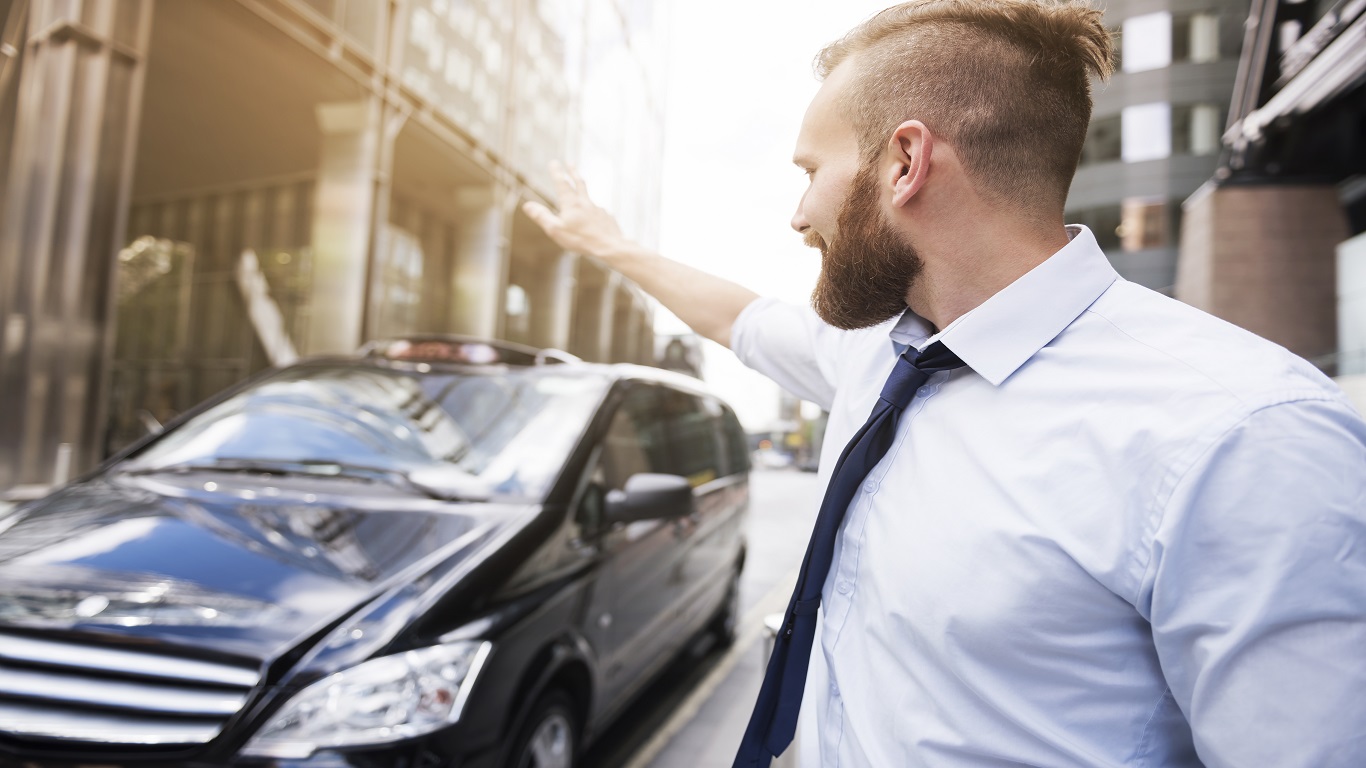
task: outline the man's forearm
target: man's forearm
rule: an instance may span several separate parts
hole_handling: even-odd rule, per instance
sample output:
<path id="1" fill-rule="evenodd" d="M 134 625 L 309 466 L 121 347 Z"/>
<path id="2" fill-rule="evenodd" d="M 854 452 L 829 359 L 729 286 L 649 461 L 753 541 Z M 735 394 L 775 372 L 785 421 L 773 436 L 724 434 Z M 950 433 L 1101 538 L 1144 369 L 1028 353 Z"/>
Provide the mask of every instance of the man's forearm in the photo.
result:
<path id="1" fill-rule="evenodd" d="M 756 293 L 738 284 L 662 256 L 641 246 L 632 244 L 619 251 L 598 255 L 601 261 L 637 284 L 699 334 L 729 348 L 732 326 L 742 310 L 758 297 Z"/>

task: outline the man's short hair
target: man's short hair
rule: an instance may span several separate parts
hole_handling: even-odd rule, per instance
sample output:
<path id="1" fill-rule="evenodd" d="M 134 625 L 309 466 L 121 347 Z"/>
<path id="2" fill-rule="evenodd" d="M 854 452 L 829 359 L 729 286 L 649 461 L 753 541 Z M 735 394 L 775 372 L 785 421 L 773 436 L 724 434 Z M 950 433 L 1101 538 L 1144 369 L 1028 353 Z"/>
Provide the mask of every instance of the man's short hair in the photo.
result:
<path id="1" fill-rule="evenodd" d="M 913 0 L 881 11 L 820 52 L 814 65 L 821 80 L 847 59 L 858 69 L 843 104 L 854 123 L 864 164 L 879 158 L 897 125 L 916 118 L 954 148 L 970 178 L 990 197 L 1000 203 L 1027 210 L 1062 207 L 1078 163 L 1091 115 L 1091 78 L 1106 79 L 1112 71 L 1113 44 L 1099 11 L 1075 0 Z"/>

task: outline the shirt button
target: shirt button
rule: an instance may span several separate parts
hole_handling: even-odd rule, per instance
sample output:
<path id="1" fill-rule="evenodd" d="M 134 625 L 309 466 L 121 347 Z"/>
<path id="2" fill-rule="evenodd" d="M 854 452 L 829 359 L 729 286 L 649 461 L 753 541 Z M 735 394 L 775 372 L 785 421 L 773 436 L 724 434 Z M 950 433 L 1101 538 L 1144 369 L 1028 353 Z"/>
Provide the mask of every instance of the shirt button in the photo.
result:
<path id="1" fill-rule="evenodd" d="M 847 594 L 852 590 L 852 585 L 847 581 L 840 581 L 836 587 L 837 591 L 841 594 Z"/>
<path id="2" fill-rule="evenodd" d="M 837 697 L 839 696 L 839 690 L 837 685 L 832 683 L 830 687 L 830 692 L 832 696 Z"/>
<path id="3" fill-rule="evenodd" d="M 877 489 L 877 485 L 876 481 L 869 480 L 864 483 L 863 488 L 864 492 L 870 494 L 874 493 Z"/>

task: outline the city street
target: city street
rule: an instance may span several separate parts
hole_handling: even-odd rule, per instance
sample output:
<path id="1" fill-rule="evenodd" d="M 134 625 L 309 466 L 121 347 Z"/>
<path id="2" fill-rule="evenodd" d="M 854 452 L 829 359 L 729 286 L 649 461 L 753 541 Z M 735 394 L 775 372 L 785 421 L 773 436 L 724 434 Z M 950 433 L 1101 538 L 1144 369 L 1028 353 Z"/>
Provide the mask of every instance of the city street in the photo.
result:
<path id="1" fill-rule="evenodd" d="M 729 650 L 699 649 L 700 656 L 678 660 L 641 696 L 638 704 L 599 740 L 583 761 L 594 768 L 705 768 L 730 765 L 761 681 L 766 659 L 763 626 L 764 615 L 780 612 L 786 605 L 809 534 L 822 491 L 815 473 L 755 470 L 751 476 L 751 505 L 748 540 L 748 557 L 741 585 L 742 623 L 736 643 Z"/>
<path id="2" fill-rule="evenodd" d="M 781 5 L 710 0 L 0 0 L 0 768 L 240 766 L 731 767 L 771 659 L 775 673 L 741 762 L 894 765 L 916 758 L 1027 764 L 1295 765 L 1360 768 L 1366 706 L 1366 280 L 1366 0 L 968 0 L 789 0 Z M 821 523 L 820 449 L 852 434 Z M 767 759 L 796 721 L 811 657 L 806 742 Z"/>

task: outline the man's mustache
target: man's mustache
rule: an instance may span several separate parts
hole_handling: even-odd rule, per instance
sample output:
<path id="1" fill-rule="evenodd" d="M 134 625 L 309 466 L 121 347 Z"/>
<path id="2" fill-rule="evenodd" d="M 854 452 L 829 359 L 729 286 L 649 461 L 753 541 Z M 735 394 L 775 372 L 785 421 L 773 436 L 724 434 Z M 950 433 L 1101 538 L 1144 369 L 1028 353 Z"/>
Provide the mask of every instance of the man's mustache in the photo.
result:
<path id="1" fill-rule="evenodd" d="M 813 229 L 809 229 L 803 236 L 803 241 L 806 246 L 817 249 L 823 254 L 826 252 L 828 246 L 825 240 Z"/>

